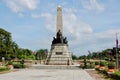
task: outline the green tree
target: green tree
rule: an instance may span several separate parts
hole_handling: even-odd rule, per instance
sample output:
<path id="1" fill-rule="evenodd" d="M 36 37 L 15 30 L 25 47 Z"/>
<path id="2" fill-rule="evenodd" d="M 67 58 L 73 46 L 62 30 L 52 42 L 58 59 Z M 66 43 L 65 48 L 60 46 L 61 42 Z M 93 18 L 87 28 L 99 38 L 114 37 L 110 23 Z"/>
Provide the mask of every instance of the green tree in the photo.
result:
<path id="1" fill-rule="evenodd" d="M 35 59 L 35 56 L 34 56 L 32 51 L 28 49 L 23 49 L 18 47 L 20 46 L 16 45 L 18 44 L 13 41 L 12 40 L 11 33 L 1 28 L 0 29 L 0 59 L 3 57 L 5 57 L 6 60 L 11 59 L 19 58 L 20 59 Z"/>
<path id="2" fill-rule="evenodd" d="M 28 49 L 24 49 L 20 48 L 19 50 L 18 48 L 18 56 L 16 56 L 20 59 L 35 59 L 35 57 L 32 51 Z"/>
<path id="3" fill-rule="evenodd" d="M 83 59 L 87 56 L 86 55 L 82 55 L 77 58 L 79 59 Z"/>
<path id="4" fill-rule="evenodd" d="M 99 59 L 100 57 L 99 52 L 93 52 L 92 54 L 92 58 L 95 59 Z"/>
<path id="5" fill-rule="evenodd" d="M 17 53 L 19 48 L 17 44 L 18 43 L 12 42 L 13 54 L 15 57 L 16 58 L 17 58 L 17 54 L 19 53 Z"/>
<path id="6" fill-rule="evenodd" d="M 12 49 L 11 45 L 12 41 L 11 37 L 11 33 L 1 28 L 0 29 L 0 58 L 3 57 L 5 57 L 7 59 L 8 58 L 8 54 L 13 52 L 12 51 L 11 47 Z"/>
<path id="7" fill-rule="evenodd" d="M 79 58 L 77 56 L 73 54 L 72 57 L 73 60 L 77 60 Z"/>
<path id="8" fill-rule="evenodd" d="M 40 49 L 36 51 L 36 55 L 35 55 L 37 60 L 41 60 L 46 59 L 48 51 L 47 49 Z"/>

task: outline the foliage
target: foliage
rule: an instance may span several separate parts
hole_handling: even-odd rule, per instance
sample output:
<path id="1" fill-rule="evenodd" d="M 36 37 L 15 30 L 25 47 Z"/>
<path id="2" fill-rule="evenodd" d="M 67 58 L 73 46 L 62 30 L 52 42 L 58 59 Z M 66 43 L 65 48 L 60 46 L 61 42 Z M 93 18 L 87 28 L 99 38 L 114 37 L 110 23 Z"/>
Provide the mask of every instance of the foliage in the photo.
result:
<path id="1" fill-rule="evenodd" d="M 84 65 L 80 67 L 82 67 L 84 69 L 85 68 L 86 69 L 90 69 L 94 68 L 94 62 L 90 62 L 88 63 L 84 61 Z"/>
<path id="2" fill-rule="evenodd" d="M 23 68 L 27 67 L 23 64 L 17 63 L 18 64 L 13 64 L 14 68 Z"/>
<path id="3" fill-rule="evenodd" d="M 17 51 L 18 47 L 18 45 L 13 41 L 12 40 L 11 33 L 1 28 L 0 29 L 0 59 L 3 57 L 5 57 L 6 60 L 10 59 L 14 59 L 16 56 Z"/>
<path id="4" fill-rule="evenodd" d="M 108 73 L 107 74 L 108 69 L 106 68 L 103 70 L 98 69 L 100 68 L 96 68 L 96 70 L 103 74 L 107 75 Z"/>
<path id="5" fill-rule="evenodd" d="M 106 66 L 106 62 L 105 61 L 101 61 L 103 62 L 100 62 L 100 66 Z"/>
<path id="6" fill-rule="evenodd" d="M 99 68 L 95 68 L 95 70 L 99 71 Z"/>
<path id="7" fill-rule="evenodd" d="M 22 59 L 20 63 L 23 64 L 26 62 L 23 60 Z"/>
<path id="8" fill-rule="evenodd" d="M 84 64 L 83 68 L 94 68 L 94 64 L 96 63 L 92 62 L 87 63 L 86 58 L 85 56 L 83 63 L 84 61 Z"/>
<path id="9" fill-rule="evenodd" d="M 113 62 L 109 62 L 108 65 L 109 70 L 110 69 L 114 69 L 115 68 L 115 64 Z"/>
<path id="10" fill-rule="evenodd" d="M 32 54 L 34 53 L 30 50 L 28 49 L 19 48 L 19 46 L 13 41 L 12 40 L 11 33 L 1 28 L 0 29 L 0 59 L 1 61 L 2 57 L 4 57 L 6 61 L 7 60 L 10 61 L 8 60 L 19 59 L 34 59 L 32 60 L 37 59 L 46 59 L 48 51 L 47 49 L 41 49 L 37 50 L 36 54 Z"/>
<path id="11" fill-rule="evenodd" d="M 116 57 L 115 53 L 116 55 L 116 48 L 114 46 L 113 49 L 106 49 L 99 52 L 95 52 L 89 53 L 87 56 L 86 54 L 87 58 L 88 59 L 96 59 L 109 61 L 113 61 Z M 84 59 L 84 55 L 80 56 L 79 55 L 79 59 Z M 120 50 L 120 49 L 119 47 L 117 50 L 118 54 Z"/>
<path id="12" fill-rule="evenodd" d="M 72 55 L 72 58 L 73 60 L 77 60 L 78 58 L 76 55 Z"/>
<path id="13" fill-rule="evenodd" d="M 6 64 L 9 65 L 13 65 L 13 63 L 14 62 L 10 61 Z"/>
<path id="14" fill-rule="evenodd" d="M 96 60 L 95 65 L 98 65 L 101 64 L 97 61 Z"/>
<path id="15" fill-rule="evenodd" d="M 87 59 L 91 59 L 92 58 L 92 54 L 90 52 L 87 56 Z"/>
<path id="16" fill-rule="evenodd" d="M 84 59 L 84 67 L 82 68 L 87 68 L 87 64 L 86 57 Z"/>
<path id="17" fill-rule="evenodd" d="M 18 58 L 21 59 L 35 59 L 35 57 L 32 51 L 28 49 L 24 49 L 20 48 L 19 50 L 18 48 Z"/>
<path id="18" fill-rule="evenodd" d="M 2 71 L 6 71 L 10 69 L 7 67 L 1 67 L 0 69 L 0 73 Z"/>
<path id="19" fill-rule="evenodd" d="M 10 52 L 10 48 L 11 40 L 11 34 L 3 29 L 1 27 L 0 29 L 0 50 L 1 56 L 0 57 L 4 57 L 2 56 L 6 57 L 7 52 Z"/>
<path id="20" fill-rule="evenodd" d="M 119 80 L 120 78 L 120 71 L 116 71 L 113 75 L 112 78 L 116 80 Z"/>
<path id="21" fill-rule="evenodd" d="M 46 49 L 39 49 L 38 51 L 37 49 L 35 56 L 37 60 L 42 60 L 47 58 L 48 50 Z"/>
<path id="22" fill-rule="evenodd" d="M 105 69 L 101 72 L 106 75 L 109 73 L 107 73 L 108 69 Z"/>
<path id="23" fill-rule="evenodd" d="M 82 59 L 86 58 L 86 55 L 81 55 L 83 56 L 79 56 L 78 59 Z"/>
<path id="24" fill-rule="evenodd" d="M 98 52 L 94 52 L 90 55 L 92 55 L 92 59 L 98 59 L 99 57 L 99 53 Z"/>
<path id="25" fill-rule="evenodd" d="M 94 62 L 90 62 L 88 66 L 87 64 L 87 68 L 94 68 L 94 64 L 95 66 Z"/>
<path id="26" fill-rule="evenodd" d="M 109 80 L 119 80 L 120 78 L 120 71 L 115 71 L 115 73 L 108 75 L 107 71 L 108 73 L 108 69 L 107 68 L 101 71 L 100 72 L 99 68 L 96 68 L 94 69 L 101 73 L 107 75 L 105 76 L 112 78 Z M 115 65 L 113 62 L 109 62 L 108 65 L 109 70 L 110 69 L 114 69 L 112 68 L 116 66 Z M 104 61 L 100 63 L 102 66 L 105 65 L 106 62 Z"/>

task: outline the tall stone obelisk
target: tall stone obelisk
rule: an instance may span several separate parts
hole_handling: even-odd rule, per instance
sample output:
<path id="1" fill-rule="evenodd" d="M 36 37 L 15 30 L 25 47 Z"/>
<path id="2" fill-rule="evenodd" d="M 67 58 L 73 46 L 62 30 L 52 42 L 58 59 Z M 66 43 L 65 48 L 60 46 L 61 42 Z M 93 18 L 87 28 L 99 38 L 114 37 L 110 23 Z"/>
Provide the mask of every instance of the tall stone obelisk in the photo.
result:
<path id="1" fill-rule="evenodd" d="M 57 32 L 60 30 L 63 35 L 63 29 L 62 16 L 62 7 L 60 6 L 58 6 L 57 11 Z"/>
<path id="2" fill-rule="evenodd" d="M 51 49 L 47 57 L 46 62 L 47 65 L 72 65 L 72 59 L 71 54 L 73 54 L 69 51 L 68 47 L 68 43 L 67 38 L 63 36 L 63 30 L 62 15 L 62 7 L 59 6 L 57 9 L 57 30 L 56 37 L 53 37 L 52 46 L 51 44 Z"/>

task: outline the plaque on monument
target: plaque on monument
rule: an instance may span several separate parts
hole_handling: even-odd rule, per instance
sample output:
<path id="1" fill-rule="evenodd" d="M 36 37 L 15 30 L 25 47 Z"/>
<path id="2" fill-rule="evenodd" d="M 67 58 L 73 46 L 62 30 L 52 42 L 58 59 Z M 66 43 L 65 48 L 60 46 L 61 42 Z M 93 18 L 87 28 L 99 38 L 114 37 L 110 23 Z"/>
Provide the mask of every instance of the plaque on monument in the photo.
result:
<path id="1" fill-rule="evenodd" d="M 62 55 L 64 53 L 60 52 L 56 52 L 56 55 Z"/>

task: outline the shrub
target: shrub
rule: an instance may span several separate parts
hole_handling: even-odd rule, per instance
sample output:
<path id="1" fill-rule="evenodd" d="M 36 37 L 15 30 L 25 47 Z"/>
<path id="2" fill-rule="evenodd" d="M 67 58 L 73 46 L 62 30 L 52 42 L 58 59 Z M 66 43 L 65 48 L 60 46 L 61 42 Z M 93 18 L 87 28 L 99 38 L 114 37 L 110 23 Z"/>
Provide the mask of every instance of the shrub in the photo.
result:
<path id="1" fill-rule="evenodd" d="M 10 61 L 6 64 L 9 65 L 13 65 L 13 62 Z"/>
<path id="2" fill-rule="evenodd" d="M 18 64 L 20 63 L 16 64 L 13 64 L 14 68 L 24 68 L 27 67 L 23 64 Z"/>
<path id="3" fill-rule="evenodd" d="M 99 71 L 99 68 L 95 68 L 95 70 Z"/>
<path id="4" fill-rule="evenodd" d="M 104 60 L 109 61 L 109 58 L 104 58 Z"/>
<path id="5" fill-rule="evenodd" d="M 90 68 L 94 68 L 94 62 L 90 62 Z"/>
<path id="6" fill-rule="evenodd" d="M 99 65 L 100 63 L 99 62 L 95 62 L 95 65 Z"/>
<path id="7" fill-rule="evenodd" d="M 91 62 L 89 63 L 86 62 L 83 64 L 79 66 L 82 67 L 84 70 L 84 68 L 88 69 L 91 68 L 89 69 L 93 68 L 94 68 L 94 62 Z"/>
<path id="8" fill-rule="evenodd" d="M 103 60 L 101 63 L 100 61 L 100 66 L 105 66 L 106 64 Z"/>
<path id="9" fill-rule="evenodd" d="M 26 62 L 23 60 L 21 60 L 20 63 L 23 64 Z"/>
<path id="10" fill-rule="evenodd" d="M 115 64 L 113 62 L 109 62 L 108 65 L 109 70 L 110 69 L 114 69 L 115 68 Z"/>
<path id="11" fill-rule="evenodd" d="M 116 71 L 113 75 L 112 78 L 116 80 L 119 80 L 120 78 L 120 71 Z"/>
<path id="12" fill-rule="evenodd" d="M 106 75 L 107 75 L 107 73 L 108 69 L 105 69 L 101 72 Z"/>
<path id="13" fill-rule="evenodd" d="M 10 69 L 6 67 L 2 67 L 1 69 L 0 67 L 0 72 L 2 71 L 6 71 Z"/>

